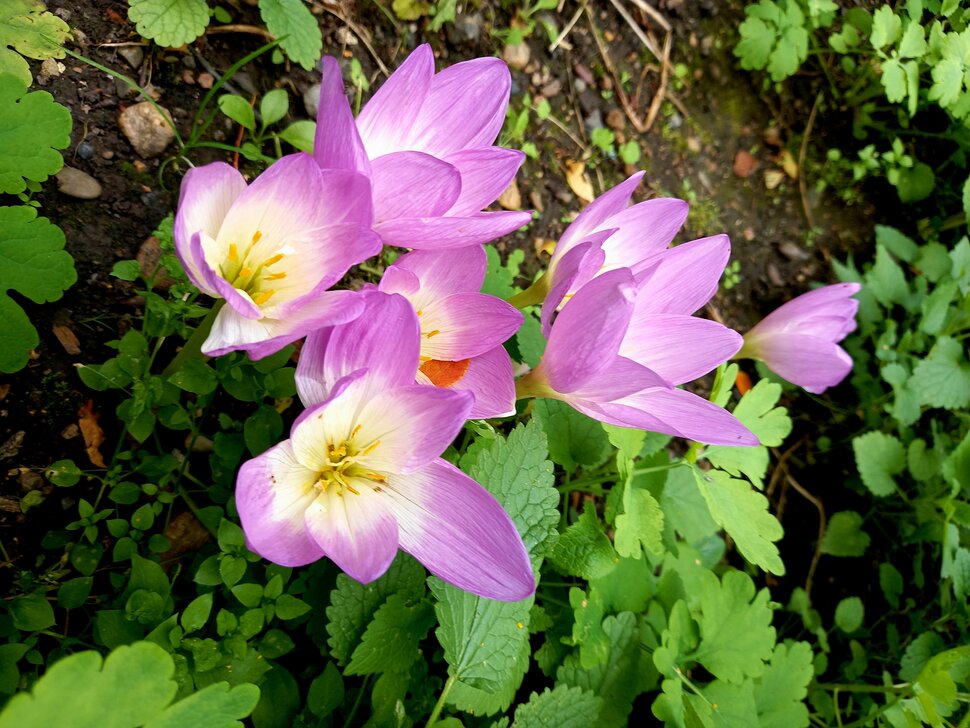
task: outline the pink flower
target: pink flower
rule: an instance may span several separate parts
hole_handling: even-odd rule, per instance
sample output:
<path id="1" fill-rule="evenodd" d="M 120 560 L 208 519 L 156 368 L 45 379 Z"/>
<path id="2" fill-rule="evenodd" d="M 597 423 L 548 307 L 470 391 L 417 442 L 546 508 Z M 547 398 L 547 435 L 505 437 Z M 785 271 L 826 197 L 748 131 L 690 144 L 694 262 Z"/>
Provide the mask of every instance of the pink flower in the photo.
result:
<path id="1" fill-rule="evenodd" d="M 253 359 L 261 358 L 304 336 L 310 330 L 349 321 L 359 314 L 363 305 L 351 291 L 328 291 L 351 267 L 380 251 L 380 239 L 370 230 L 372 209 L 367 178 L 350 170 L 321 170 L 308 154 L 295 154 L 280 159 L 248 185 L 236 169 L 219 162 L 190 170 L 183 180 L 174 229 L 175 248 L 192 282 L 204 293 L 226 300 L 201 351 L 214 356 L 234 350 L 247 350 Z"/>
<path id="2" fill-rule="evenodd" d="M 504 121 L 511 80 L 506 65 L 496 58 L 481 58 L 456 64 L 436 74 L 430 45 L 419 46 L 376 92 L 354 120 L 344 89 L 337 59 L 324 57 L 314 156 L 322 167 L 357 170 L 370 178 L 373 187 L 374 227 L 386 244 L 422 249 L 439 249 L 484 243 L 516 230 L 532 218 L 528 212 L 480 212 L 506 189 L 525 157 L 521 152 L 492 145 Z"/>
<path id="3" fill-rule="evenodd" d="M 852 369 L 852 358 L 837 344 L 856 328 L 855 314 L 858 308 L 858 301 L 851 297 L 860 289 L 859 283 L 843 283 L 817 289 L 794 298 L 768 315 L 744 336 L 744 345 L 736 358 L 749 358 L 761 360 L 773 371 L 785 379 L 813 393 L 820 393 L 842 381 Z"/>
<path id="4" fill-rule="evenodd" d="M 498 298 L 479 292 L 485 277 L 487 262 L 483 247 L 475 245 L 453 250 L 433 251 L 417 251 L 404 255 L 386 270 L 378 289 L 386 293 L 398 293 L 408 300 L 416 311 L 421 327 L 420 366 L 416 375 L 419 383 L 469 391 L 476 397 L 470 413 L 471 418 L 508 417 L 515 413 L 515 389 L 512 363 L 502 344 L 518 330 L 523 320 L 522 314 L 512 306 Z"/>
<path id="5" fill-rule="evenodd" d="M 366 584 L 385 572 L 400 547 L 422 562 L 433 574 L 463 589 L 488 598 L 510 601 L 523 599 L 534 593 L 535 581 L 526 549 L 512 521 L 490 493 L 439 456 L 461 430 L 473 402 L 470 393 L 413 384 L 419 356 L 419 324 L 410 303 L 398 295 L 364 293 L 365 311 L 356 321 L 312 334 L 302 350 L 297 386 L 307 408 L 293 425 L 290 438 L 243 465 L 237 478 L 236 503 L 250 549 L 275 563 L 297 567 L 327 556 L 352 577 Z"/>
<path id="6" fill-rule="evenodd" d="M 535 370 L 518 383 L 519 396 L 544 396 L 561 400 L 593 418 L 610 424 L 666 433 L 709 444 L 730 445 L 758 445 L 758 440 L 733 415 L 703 398 L 674 386 L 706 373 L 730 357 L 741 346 L 740 335 L 713 322 L 693 318 L 689 315 L 712 295 L 726 258 L 719 261 L 716 248 L 727 241 L 722 236 L 677 247 L 638 284 L 629 269 L 620 268 L 595 277 L 568 300 L 554 321 L 543 359 Z"/>

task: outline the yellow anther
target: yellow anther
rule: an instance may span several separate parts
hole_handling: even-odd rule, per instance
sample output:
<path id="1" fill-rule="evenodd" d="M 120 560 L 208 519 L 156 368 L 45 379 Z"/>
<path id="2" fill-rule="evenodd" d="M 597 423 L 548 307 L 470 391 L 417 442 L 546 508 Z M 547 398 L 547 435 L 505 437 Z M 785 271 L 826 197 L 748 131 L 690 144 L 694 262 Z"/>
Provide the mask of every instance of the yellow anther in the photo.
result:
<path id="1" fill-rule="evenodd" d="M 416 311 L 416 315 L 419 316 L 420 316 L 423 314 L 423 310 L 421 309 L 420 309 Z"/>
<path id="2" fill-rule="evenodd" d="M 277 253 L 266 260 L 263 264 L 264 267 L 269 267 L 273 265 L 283 259 L 284 255 L 281 253 Z"/>
<path id="3" fill-rule="evenodd" d="M 256 305 L 262 305 L 268 301 L 275 293 L 275 290 L 271 289 L 260 293 L 253 299 Z"/>
<path id="4" fill-rule="evenodd" d="M 371 444 L 363 451 L 361 453 L 362 456 L 366 456 L 372 452 L 380 445 L 381 441 L 378 439 Z"/>
<path id="5" fill-rule="evenodd" d="M 244 266 L 239 273 L 239 278 L 249 278 L 253 273 L 252 269 L 248 266 Z"/>
<path id="6" fill-rule="evenodd" d="M 261 231 L 258 230 L 253 234 L 252 239 L 252 244 L 255 245 L 261 239 L 262 235 Z"/>
<path id="7" fill-rule="evenodd" d="M 230 262 L 234 263 L 238 261 L 238 249 L 236 243 L 230 243 L 228 253 L 228 258 Z"/>
<path id="8" fill-rule="evenodd" d="M 360 431 L 362 428 L 362 424 L 357 424 L 359 425 L 356 425 L 351 434 L 351 438 L 355 437 Z"/>
<path id="9" fill-rule="evenodd" d="M 426 356 L 419 356 L 419 360 L 422 362 L 427 362 L 432 360 L 432 357 Z"/>
<path id="10" fill-rule="evenodd" d="M 381 483 L 387 483 L 387 478 L 379 473 L 373 472 L 368 472 L 365 474 L 368 479 Z"/>
<path id="11" fill-rule="evenodd" d="M 269 281 L 280 280 L 287 277 L 287 273 L 283 272 L 269 274 L 264 276 L 264 280 Z"/>
<path id="12" fill-rule="evenodd" d="M 440 330 L 435 329 L 431 331 L 426 334 L 426 338 L 430 339 L 431 338 L 441 333 Z"/>

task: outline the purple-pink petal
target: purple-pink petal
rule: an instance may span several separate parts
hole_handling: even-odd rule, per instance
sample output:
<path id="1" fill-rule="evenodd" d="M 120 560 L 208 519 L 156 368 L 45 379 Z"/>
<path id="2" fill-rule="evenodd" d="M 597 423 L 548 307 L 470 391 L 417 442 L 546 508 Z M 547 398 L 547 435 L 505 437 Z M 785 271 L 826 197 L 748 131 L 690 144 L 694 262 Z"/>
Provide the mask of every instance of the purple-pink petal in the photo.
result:
<path id="1" fill-rule="evenodd" d="M 576 218 L 564 232 L 559 241 L 549 266 L 554 267 L 562 255 L 579 242 L 587 239 L 590 234 L 598 231 L 605 227 L 615 227 L 608 223 L 610 218 L 628 207 L 633 194 L 645 173 L 641 171 L 634 174 L 626 180 L 607 191 L 592 201 Z"/>
<path id="2" fill-rule="evenodd" d="M 323 168 L 351 170 L 369 174 L 370 164 L 357 128 L 349 102 L 344 89 L 339 63 L 335 58 L 326 55 L 322 61 L 322 74 L 313 155 L 318 165 Z"/>
<path id="3" fill-rule="evenodd" d="M 463 149 L 446 156 L 444 160 L 456 168 L 461 176 L 461 194 L 449 211 L 449 215 L 462 216 L 474 214 L 490 205 L 504 192 L 514 178 L 525 157 L 524 153 L 516 150 L 492 146 L 490 147 Z"/>
<path id="4" fill-rule="evenodd" d="M 401 548 L 413 555 L 435 575 L 461 589 L 487 598 L 505 601 L 518 601 L 531 596 L 535 590 L 535 579 L 526 549 L 512 521 L 492 495 L 480 485 L 453 466 L 439 458 L 412 474 L 391 476 L 385 491 L 391 509 L 398 521 Z"/>
<path id="5" fill-rule="evenodd" d="M 425 305 L 422 314 L 422 334 L 425 338 L 421 345 L 425 356 L 440 360 L 455 361 L 477 356 L 503 343 L 520 329 L 524 316 L 515 307 L 496 297 L 480 293 L 456 293 Z"/>
<path id="6" fill-rule="evenodd" d="M 487 263 L 486 253 L 481 246 L 468 246 L 460 248 L 430 251 L 414 251 L 401 256 L 386 271 L 380 285 L 380 289 L 407 295 L 416 294 L 420 288 L 420 299 L 438 299 L 455 293 L 478 292 L 484 280 Z M 400 271 L 407 271 L 418 284 L 414 285 L 408 280 L 388 276 L 392 273 L 396 275 Z"/>
<path id="7" fill-rule="evenodd" d="M 822 338 L 792 332 L 760 337 L 757 341 L 757 354 L 771 370 L 783 378 L 813 393 L 818 394 L 839 383 L 851 372 L 853 365 L 852 358 L 837 344 Z"/>
<path id="8" fill-rule="evenodd" d="M 617 230 L 602 243 L 606 256 L 606 264 L 609 268 L 629 267 L 636 276 L 647 265 L 649 260 L 666 250 L 686 220 L 688 213 L 688 203 L 674 198 L 658 198 L 636 204 L 614 215 L 607 221 L 607 225 Z"/>
<path id="9" fill-rule="evenodd" d="M 652 259 L 650 269 L 639 279 L 637 305 L 644 313 L 691 314 L 705 305 L 717 291 L 719 281 L 730 255 L 730 241 L 726 235 L 721 234 L 681 244 Z"/>
<path id="10" fill-rule="evenodd" d="M 443 215 L 453 206 L 463 188 L 463 180 L 458 170 L 450 164 L 422 152 L 404 151 L 391 153 L 377 158 L 373 161 L 371 178 L 375 211 L 375 218 L 377 222 L 399 218 L 420 217 L 433 217 Z"/>
<path id="11" fill-rule="evenodd" d="M 577 290 L 583 285 L 593 279 L 601 269 L 605 261 L 605 254 L 600 243 L 613 232 L 609 230 L 591 235 L 589 239 L 572 248 L 565 253 L 554 268 L 550 268 L 551 285 L 542 306 L 540 316 L 543 334 L 548 338 L 554 316 L 569 292 Z"/>
<path id="12" fill-rule="evenodd" d="M 488 212 L 466 217 L 404 218 L 380 222 L 373 227 L 386 244 L 407 248 L 437 250 L 484 244 L 517 230 L 531 221 L 531 213 L 503 211 L 499 212 Z"/>

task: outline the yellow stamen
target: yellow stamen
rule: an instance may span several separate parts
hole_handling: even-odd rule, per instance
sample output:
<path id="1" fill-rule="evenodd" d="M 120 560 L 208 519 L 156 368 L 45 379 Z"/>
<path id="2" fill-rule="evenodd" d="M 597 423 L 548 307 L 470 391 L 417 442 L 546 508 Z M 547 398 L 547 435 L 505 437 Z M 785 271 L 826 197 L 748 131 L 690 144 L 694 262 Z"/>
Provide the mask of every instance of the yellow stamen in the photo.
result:
<path id="1" fill-rule="evenodd" d="M 261 293 L 254 297 L 254 302 L 258 305 L 262 305 L 268 301 L 275 293 L 275 290 L 269 290 Z"/>
<path id="2" fill-rule="evenodd" d="M 351 438 L 355 437 L 359 432 L 362 428 L 362 424 L 357 424 L 359 425 L 356 425 L 351 434 Z"/>
<path id="3" fill-rule="evenodd" d="M 269 267 L 273 265 L 283 259 L 284 255 L 281 253 L 277 253 L 266 260 L 263 264 L 264 267 Z"/>
<path id="4" fill-rule="evenodd" d="M 264 276 L 264 280 L 268 281 L 279 280 L 286 278 L 287 274 L 288 273 L 282 272 L 278 273 L 270 274 Z"/>
<path id="5" fill-rule="evenodd" d="M 252 269 L 248 266 L 244 266 L 239 273 L 239 278 L 249 278 L 253 273 Z"/>
<path id="6" fill-rule="evenodd" d="M 371 480 L 382 483 L 386 483 L 388 479 L 384 476 L 374 472 L 367 472 L 366 477 Z"/>
<path id="7" fill-rule="evenodd" d="M 252 244 L 255 245 L 261 239 L 262 235 L 261 231 L 258 230 L 253 234 L 252 239 Z"/>
<path id="8" fill-rule="evenodd" d="M 423 310 L 420 309 L 416 311 L 416 315 L 419 316 L 420 316 L 423 314 Z"/>
<path id="9" fill-rule="evenodd" d="M 236 243 L 231 243 L 229 246 L 228 257 L 229 261 L 233 263 L 238 262 L 238 249 Z"/>
<path id="10" fill-rule="evenodd" d="M 380 445 L 381 441 L 379 440 L 380 439 L 376 440 L 363 451 L 361 453 L 362 456 L 366 456 L 372 452 Z"/>
<path id="11" fill-rule="evenodd" d="M 432 358 L 428 356 L 419 356 L 419 360 L 422 362 L 427 362 L 432 360 Z"/>
<path id="12" fill-rule="evenodd" d="M 440 330 L 435 329 L 430 332 L 426 333 L 426 338 L 430 339 L 431 338 L 441 333 Z"/>

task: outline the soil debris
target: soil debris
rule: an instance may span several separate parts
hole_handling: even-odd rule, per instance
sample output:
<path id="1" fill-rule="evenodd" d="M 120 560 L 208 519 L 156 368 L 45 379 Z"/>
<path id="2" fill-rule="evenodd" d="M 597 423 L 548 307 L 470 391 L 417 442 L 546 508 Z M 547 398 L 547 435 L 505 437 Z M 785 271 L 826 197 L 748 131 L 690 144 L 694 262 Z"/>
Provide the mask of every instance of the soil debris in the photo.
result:
<path id="1" fill-rule="evenodd" d="M 99 449 L 105 438 L 104 433 L 98 423 L 99 415 L 93 411 L 93 400 L 89 400 L 78 410 L 79 425 L 85 444 L 88 457 L 91 463 L 96 467 L 107 468 Z"/>
<path id="2" fill-rule="evenodd" d="M 759 164 L 758 160 L 748 151 L 742 149 L 736 153 L 733 165 L 733 171 L 736 176 L 743 179 L 748 177 L 758 168 Z"/>
<path id="3" fill-rule="evenodd" d="M 62 194 L 79 199 L 90 200 L 99 198 L 102 193 L 102 186 L 97 180 L 87 173 L 73 167 L 65 166 L 56 175 L 58 189 Z"/>
<path id="4" fill-rule="evenodd" d="M 119 125 L 139 156 L 146 158 L 158 156 L 167 148 L 174 138 L 174 133 L 169 123 L 155 105 L 146 101 L 128 107 L 119 116 Z M 167 109 L 163 109 L 165 115 L 171 120 L 171 116 Z"/>

